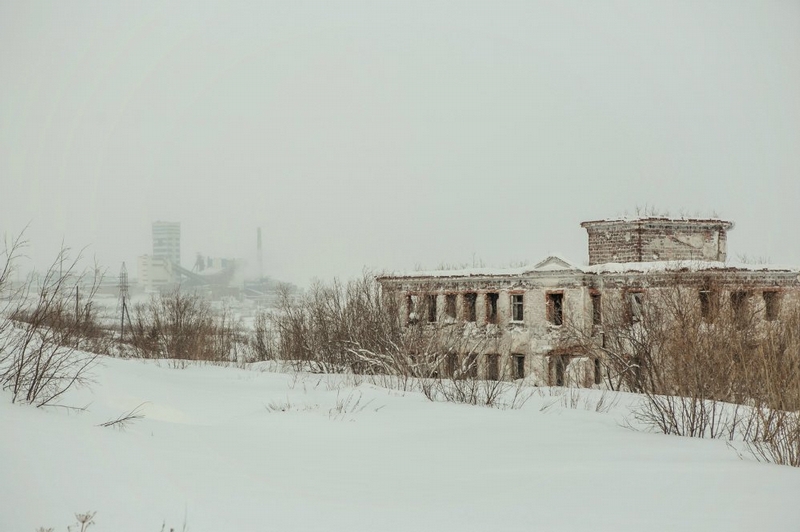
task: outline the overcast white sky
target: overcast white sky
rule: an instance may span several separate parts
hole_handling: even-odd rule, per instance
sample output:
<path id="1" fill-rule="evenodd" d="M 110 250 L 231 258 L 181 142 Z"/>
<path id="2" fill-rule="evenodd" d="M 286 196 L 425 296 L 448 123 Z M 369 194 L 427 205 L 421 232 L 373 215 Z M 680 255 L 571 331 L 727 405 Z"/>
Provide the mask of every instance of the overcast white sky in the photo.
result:
<path id="1" fill-rule="evenodd" d="M 800 1 L 675 1 L 365 2 L 29 2 L 0 0 L 0 232 L 16 233 L 29 222 L 30 255 L 39 263 L 53 257 L 61 241 L 83 247 L 116 274 L 123 259 L 135 273 L 135 257 L 151 251 L 150 224 L 157 219 L 182 222 L 184 265 L 192 266 L 195 253 L 254 258 L 256 227 L 262 226 L 267 275 L 305 285 L 311 277 L 357 276 L 363 268 L 394 270 L 482 261 L 496 267 L 558 251 L 579 263 L 586 261 L 586 236 L 580 221 L 619 215 L 647 205 L 673 213 L 717 214 L 738 224 L 729 236 L 729 252 L 800 264 Z"/>

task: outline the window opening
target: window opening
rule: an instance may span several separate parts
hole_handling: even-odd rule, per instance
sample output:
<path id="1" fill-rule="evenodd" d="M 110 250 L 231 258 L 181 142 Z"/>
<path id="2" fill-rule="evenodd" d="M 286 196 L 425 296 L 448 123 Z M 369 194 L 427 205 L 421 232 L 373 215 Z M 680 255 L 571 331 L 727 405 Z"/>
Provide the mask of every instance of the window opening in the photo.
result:
<path id="1" fill-rule="evenodd" d="M 602 324 L 601 297 L 600 293 L 595 293 L 590 296 L 591 300 L 592 310 L 592 322 L 593 326 L 598 326 Z"/>
<path id="2" fill-rule="evenodd" d="M 554 370 L 555 376 L 555 386 L 564 386 L 565 380 L 566 367 L 568 363 L 567 357 L 563 356 L 556 356 L 554 364 L 555 366 Z"/>
<path id="3" fill-rule="evenodd" d="M 708 290 L 701 290 L 699 293 L 700 308 L 701 312 L 701 317 L 705 320 L 709 320 L 711 317 L 711 292 Z"/>
<path id="4" fill-rule="evenodd" d="M 513 356 L 515 372 L 515 379 L 521 379 L 525 378 L 525 355 L 521 354 L 517 354 Z"/>
<path id="5" fill-rule="evenodd" d="M 563 325 L 563 293 L 559 292 L 547 294 L 547 305 L 548 321 L 554 325 Z"/>
<path id="6" fill-rule="evenodd" d="M 436 294 L 427 294 L 426 297 L 427 319 L 428 322 L 437 322 L 437 298 Z"/>
<path id="7" fill-rule="evenodd" d="M 465 320 L 471 322 L 476 321 L 476 306 L 477 294 L 473 293 L 465 293 L 464 296 L 464 310 Z"/>
<path id="8" fill-rule="evenodd" d="M 765 308 L 765 318 L 770 321 L 774 320 L 778 317 L 779 309 L 779 293 L 776 291 L 764 291 L 762 295 L 764 300 Z"/>
<path id="9" fill-rule="evenodd" d="M 512 321 L 524 321 L 524 294 L 512 294 Z"/>
<path id="10" fill-rule="evenodd" d="M 499 297 L 499 293 L 486 293 L 486 318 L 487 322 L 492 324 L 497 323 L 497 305 Z"/>
<path id="11" fill-rule="evenodd" d="M 417 323 L 418 319 L 418 295 L 408 295 L 406 299 L 407 321 L 409 324 L 413 324 Z"/>
<path id="12" fill-rule="evenodd" d="M 629 319 L 630 323 L 637 323 L 642 320 L 643 314 L 644 292 L 630 292 L 628 295 Z"/>
<path id="13" fill-rule="evenodd" d="M 456 294 L 446 294 L 445 299 L 445 313 L 447 317 L 455 319 L 456 317 Z"/>
<path id="14" fill-rule="evenodd" d="M 732 311 L 735 320 L 740 323 L 744 321 L 746 317 L 745 315 L 747 298 L 748 298 L 748 293 L 744 291 L 735 291 L 730 294 Z"/>
<path id="15" fill-rule="evenodd" d="M 486 375 L 488 380 L 499 380 L 500 375 L 499 366 L 499 354 L 487 354 L 486 357 L 487 371 Z"/>

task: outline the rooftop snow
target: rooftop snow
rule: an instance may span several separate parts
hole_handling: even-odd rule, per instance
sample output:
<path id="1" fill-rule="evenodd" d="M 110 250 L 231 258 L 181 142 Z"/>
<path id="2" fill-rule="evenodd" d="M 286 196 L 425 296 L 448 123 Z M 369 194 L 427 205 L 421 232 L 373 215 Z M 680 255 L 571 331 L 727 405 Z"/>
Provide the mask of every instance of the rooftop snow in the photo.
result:
<path id="1" fill-rule="evenodd" d="M 696 224 L 702 224 L 725 225 L 729 229 L 734 228 L 734 223 L 717 217 L 697 218 L 683 217 L 677 218 L 653 216 L 624 216 L 618 217 L 595 220 L 581 222 L 582 228 L 588 225 L 622 223 L 661 223 Z"/>
<path id="2" fill-rule="evenodd" d="M 762 264 L 755 264 L 733 263 L 714 261 L 679 260 L 675 261 L 632 262 L 624 263 L 606 263 L 583 267 L 582 271 L 589 273 L 614 273 L 637 272 L 645 273 L 671 271 L 705 271 L 709 270 L 748 271 L 793 272 L 800 271 L 797 267 L 790 267 Z"/>
<path id="3" fill-rule="evenodd" d="M 527 266 L 515 268 L 477 268 L 454 270 L 443 270 L 404 272 L 398 272 L 379 276 L 384 279 L 399 278 L 464 278 L 487 277 L 513 277 L 522 276 L 539 272 L 558 271 L 576 271 L 590 274 L 611 273 L 623 273 L 630 272 L 649 273 L 673 271 L 690 271 L 694 272 L 713 270 L 767 272 L 800 272 L 800 268 L 789 266 L 765 264 L 752 264 L 711 261 L 701 261 L 691 260 L 616 263 L 607 263 L 580 267 L 569 261 L 555 255 L 551 255 L 533 266 Z"/>
<path id="4" fill-rule="evenodd" d="M 496 268 L 488 267 L 447 270 L 438 270 L 403 272 L 394 272 L 379 276 L 379 278 L 414 278 L 427 277 L 436 278 L 459 277 L 463 278 L 478 277 L 493 277 L 520 276 L 537 272 L 554 271 L 575 270 L 582 271 L 579 267 L 567 259 L 557 254 L 551 254 L 534 265 L 511 268 Z"/>

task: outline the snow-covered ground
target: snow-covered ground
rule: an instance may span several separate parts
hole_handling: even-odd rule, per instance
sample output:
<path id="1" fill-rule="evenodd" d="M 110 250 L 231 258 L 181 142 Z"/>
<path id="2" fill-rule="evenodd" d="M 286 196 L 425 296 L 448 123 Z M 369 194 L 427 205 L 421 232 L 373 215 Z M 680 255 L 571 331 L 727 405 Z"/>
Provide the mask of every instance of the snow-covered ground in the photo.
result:
<path id="1" fill-rule="evenodd" d="M 725 442 L 674 437 L 636 431 L 623 426 L 634 396 L 622 395 L 609 413 L 593 411 L 600 392 L 591 391 L 572 408 L 550 390 L 540 390 L 519 411 L 430 402 L 422 395 L 344 382 L 343 377 L 288 374 L 207 366 L 173 369 L 166 364 L 105 358 L 94 371 L 97 384 L 92 388 L 70 392 L 61 404 L 88 407 L 84 412 L 10 404 L 7 395 L 0 396 L 0 532 L 32 532 L 41 525 L 65 532 L 76 512 L 97 511 L 92 531 L 159 531 L 163 526 L 192 531 L 531 531 L 535 530 L 580 531 L 780 531 L 800 529 L 800 470 L 742 459 Z M 144 417 L 121 430 L 96 426 L 141 404 Z"/>

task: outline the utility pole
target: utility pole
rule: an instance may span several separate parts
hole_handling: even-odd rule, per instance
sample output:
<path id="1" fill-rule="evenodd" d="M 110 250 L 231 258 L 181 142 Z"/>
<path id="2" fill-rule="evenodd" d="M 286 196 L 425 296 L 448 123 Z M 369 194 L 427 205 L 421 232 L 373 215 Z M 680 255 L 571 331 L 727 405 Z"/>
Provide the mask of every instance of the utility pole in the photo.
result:
<path id="1" fill-rule="evenodd" d="M 120 341 L 124 341 L 124 328 L 126 316 L 127 316 L 129 326 L 131 323 L 127 308 L 128 291 L 129 289 L 128 275 L 125 263 L 123 261 L 119 276 L 119 281 L 118 285 L 121 311 L 121 320 Z"/>

